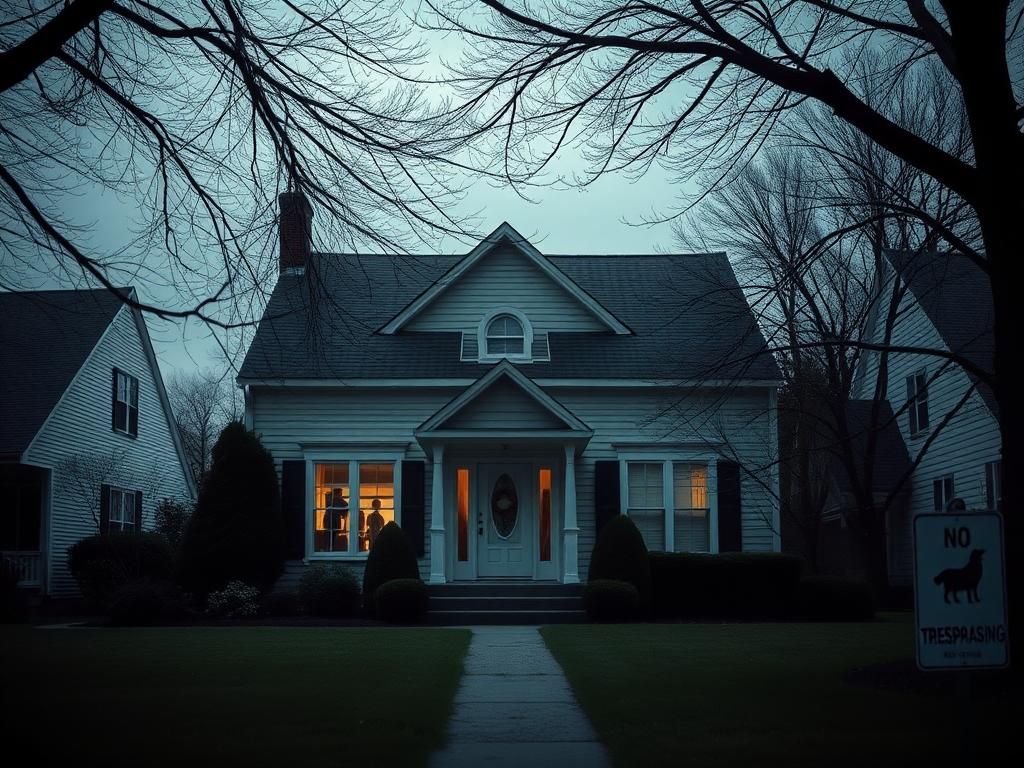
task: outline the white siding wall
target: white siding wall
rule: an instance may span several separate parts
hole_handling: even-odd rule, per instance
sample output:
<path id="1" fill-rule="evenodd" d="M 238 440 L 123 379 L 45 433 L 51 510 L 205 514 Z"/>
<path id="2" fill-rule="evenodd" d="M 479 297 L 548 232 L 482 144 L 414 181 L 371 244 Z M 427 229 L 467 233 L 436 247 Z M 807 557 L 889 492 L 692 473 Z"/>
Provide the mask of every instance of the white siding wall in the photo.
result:
<path id="1" fill-rule="evenodd" d="M 1001 447 L 998 424 L 979 393 L 973 392 L 969 400 L 942 430 L 928 448 L 910 482 L 910 497 L 905 514 L 890 516 L 890 580 L 895 584 L 909 584 L 912 578 L 912 519 L 915 514 L 933 511 L 933 481 L 948 474 L 954 475 L 955 495 L 964 499 L 968 508 L 983 508 L 985 504 L 985 463 L 999 460 Z M 930 381 L 928 391 L 929 430 L 911 437 L 907 412 L 897 417 L 900 429 L 912 461 L 923 448 L 929 436 L 955 407 L 971 384 L 969 377 L 958 366 L 949 366 L 939 376 L 932 380 L 944 361 L 937 357 L 899 353 L 889 354 L 888 398 L 895 413 L 904 408 L 907 400 L 906 377 L 924 368 Z M 893 345 L 948 350 L 937 330 L 917 303 L 910 291 L 905 291 L 892 336 Z M 872 353 L 867 359 L 857 390 L 860 397 L 871 397 L 878 374 L 879 356 Z M 874 330 L 874 338 L 881 340 L 884 336 L 885 313 L 879 311 Z"/>
<path id="2" fill-rule="evenodd" d="M 511 246 L 505 246 L 490 253 L 408 324 L 406 328 L 413 331 L 463 331 L 475 333 L 482 319 L 498 307 L 511 307 L 519 310 L 527 316 L 535 332 L 556 331 L 605 331 L 609 330 L 578 302 Z"/>
<path id="3" fill-rule="evenodd" d="M 767 483 L 769 479 L 767 390 L 736 391 L 727 396 L 723 406 L 709 396 L 682 398 L 682 393 L 642 389 L 548 389 L 549 393 L 595 430 L 595 436 L 577 462 L 577 496 L 580 576 L 585 581 L 595 532 L 594 499 L 594 461 L 618 458 L 611 444 L 628 441 L 678 442 L 702 436 L 710 440 L 727 439 L 740 459 Z M 257 388 L 252 394 L 252 426 L 277 461 L 302 458 L 300 443 L 369 440 L 408 442 L 405 459 L 422 460 L 426 458 L 411 432 L 458 393 L 456 389 L 309 390 Z M 766 487 L 744 473 L 742 482 L 744 550 L 769 551 L 773 545 L 772 519 L 776 504 Z M 429 526 L 429 493 L 432 465 L 426 462 L 427 505 L 426 520 Z M 426 554 L 420 564 L 422 577 L 427 578 L 429 566 L 429 536 Z"/>
<path id="4" fill-rule="evenodd" d="M 81 539 L 97 532 L 98 509 L 92 515 L 85 500 L 64 489 L 65 480 L 58 468 L 63 459 L 76 454 L 124 454 L 116 474 L 108 483 L 143 492 L 143 526 L 152 528 L 155 505 L 162 497 L 184 499 L 190 495 L 182 466 L 172 440 L 168 418 L 164 413 L 152 372 L 131 311 L 123 306 L 26 452 L 25 463 L 51 468 L 51 502 L 47 538 L 49 542 L 48 594 L 63 597 L 78 595 L 77 585 L 67 569 L 67 548 Z M 112 430 L 111 379 L 114 366 L 139 379 L 139 425 L 137 439 Z"/>

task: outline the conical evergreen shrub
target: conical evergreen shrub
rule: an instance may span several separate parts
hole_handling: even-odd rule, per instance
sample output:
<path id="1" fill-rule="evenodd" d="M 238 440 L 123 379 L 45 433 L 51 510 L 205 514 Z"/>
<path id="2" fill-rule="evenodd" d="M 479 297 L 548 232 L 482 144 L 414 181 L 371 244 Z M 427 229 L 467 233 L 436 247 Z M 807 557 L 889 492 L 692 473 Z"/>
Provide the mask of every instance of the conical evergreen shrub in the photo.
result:
<path id="1" fill-rule="evenodd" d="M 236 421 L 224 429 L 213 449 L 211 467 L 202 483 L 196 508 L 187 527 L 181 550 L 181 582 L 186 591 L 204 599 L 210 592 L 222 589 L 230 581 L 238 580 L 265 591 L 272 586 L 281 573 L 284 559 L 285 528 L 281 509 L 278 479 L 271 454 L 263 447 L 256 435 Z"/>
<path id="2" fill-rule="evenodd" d="M 377 588 L 386 582 L 396 579 L 420 579 L 419 570 L 413 546 L 399 526 L 393 521 L 387 523 L 378 535 L 367 559 L 363 584 L 363 603 L 365 612 L 373 614 L 374 610 L 374 594 Z"/>
<path id="3" fill-rule="evenodd" d="M 647 549 L 641 534 L 632 519 L 624 515 L 617 515 L 609 520 L 604 526 L 595 544 L 591 557 L 588 580 L 593 581 L 605 579 L 628 582 L 636 588 L 640 596 L 640 610 L 642 618 L 648 618 L 651 608 L 652 583 L 650 566 Z"/>

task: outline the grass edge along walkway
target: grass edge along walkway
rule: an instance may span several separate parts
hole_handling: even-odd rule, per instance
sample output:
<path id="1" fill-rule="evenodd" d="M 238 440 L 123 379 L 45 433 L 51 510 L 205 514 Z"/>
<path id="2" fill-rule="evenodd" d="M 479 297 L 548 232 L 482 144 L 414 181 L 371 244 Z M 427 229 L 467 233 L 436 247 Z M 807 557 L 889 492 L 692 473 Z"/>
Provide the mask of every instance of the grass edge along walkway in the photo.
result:
<path id="1" fill-rule="evenodd" d="M 881 621 L 859 624 L 663 624 L 546 626 L 540 630 L 543 638 L 565 672 L 578 699 L 619 768 L 655 766 L 858 766 L 957 765 L 960 754 L 958 707 L 951 697 L 882 690 L 845 683 L 842 675 L 851 668 L 913 657 L 913 624 L 905 622 Z M 1012 742 L 1017 706 L 1009 694 L 972 703 L 977 721 L 978 765 L 1016 763 L 998 754 L 1002 748 L 1021 754 L 1021 744 Z"/>
<path id="2" fill-rule="evenodd" d="M 73 759 L 75 764 L 178 766 L 196 762 L 226 765 L 424 765 L 430 752 L 441 746 L 470 639 L 468 630 L 425 628 L 248 628 L 42 629 L 0 626 L 0 706 L 7 754 L 24 754 L 35 765 Z"/>

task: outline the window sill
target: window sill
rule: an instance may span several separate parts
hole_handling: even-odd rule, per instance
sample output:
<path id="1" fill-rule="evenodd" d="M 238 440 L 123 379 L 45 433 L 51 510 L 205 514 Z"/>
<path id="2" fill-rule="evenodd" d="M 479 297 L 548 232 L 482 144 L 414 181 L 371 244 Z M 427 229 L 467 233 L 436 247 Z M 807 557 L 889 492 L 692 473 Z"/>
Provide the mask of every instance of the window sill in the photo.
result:
<path id="1" fill-rule="evenodd" d="M 930 433 L 930 427 L 927 427 L 910 434 L 910 440 L 916 440 L 927 437 Z"/>
<path id="2" fill-rule="evenodd" d="M 356 562 L 365 561 L 368 556 L 368 552 L 353 553 L 331 552 L 318 552 L 310 555 L 305 559 L 308 561 L 351 561 Z"/>
<path id="3" fill-rule="evenodd" d="M 122 435 L 131 439 L 135 440 L 139 439 L 137 434 L 133 434 L 127 431 L 121 430 L 116 428 L 112 428 L 112 432 L 116 434 Z"/>
<path id="4" fill-rule="evenodd" d="M 489 364 L 498 363 L 504 361 L 508 361 L 514 363 L 532 363 L 533 361 L 532 356 L 504 355 L 500 355 L 496 356 L 482 356 L 478 357 L 477 362 L 484 364 Z"/>

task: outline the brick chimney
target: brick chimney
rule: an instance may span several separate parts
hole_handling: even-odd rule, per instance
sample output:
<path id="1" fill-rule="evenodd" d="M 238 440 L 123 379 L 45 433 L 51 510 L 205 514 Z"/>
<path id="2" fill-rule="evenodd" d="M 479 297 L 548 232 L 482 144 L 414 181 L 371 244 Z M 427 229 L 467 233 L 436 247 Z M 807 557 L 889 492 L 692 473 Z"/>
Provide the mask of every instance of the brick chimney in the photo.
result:
<path id="1" fill-rule="evenodd" d="M 312 209 L 305 195 L 300 192 L 285 192 L 279 194 L 279 212 L 280 248 L 279 265 L 281 273 L 290 268 L 305 268 L 310 257 Z"/>

